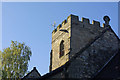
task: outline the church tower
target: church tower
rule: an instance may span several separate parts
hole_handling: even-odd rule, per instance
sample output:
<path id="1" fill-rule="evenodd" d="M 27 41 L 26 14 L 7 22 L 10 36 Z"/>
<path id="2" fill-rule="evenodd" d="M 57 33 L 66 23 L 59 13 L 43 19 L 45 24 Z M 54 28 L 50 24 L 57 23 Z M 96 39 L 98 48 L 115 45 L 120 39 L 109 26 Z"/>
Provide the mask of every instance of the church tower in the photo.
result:
<path id="1" fill-rule="evenodd" d="M 108 16 L 104 16 L 103 19 L 105 22 L 103 25 L 103 27 L 101 27 L 99 22 L 94 20 L 93 20 L 91 25 L 89 19 L 85 18 L 82 18 L 80 22 L 79 19 L 79 17 L 74 15 L 70 15 L 67 19 L 62 22 L 62 24 L 58 25 L 56 29 L 52 31 L 52 49 L 50 55 L 50 72 L 44 75 L 45 76 L 40 76 L 40 78 L 41 80 L 60 79 L 82 79 L 86 80 L 90 79 L 94 80 L 109 79 L 116 79 L 114 80 L 120 79 L 119 75 L 120 75 L 120 51 L 120 40 L 113 30 L 112 31 L 112 27 L 109 24 L 110 19 Z M 30 73 L 34 71 L 31 71 L 27 77 L 29 77 L 29 75 L 36 75 L 36 71 L 38 73 L 36 70 L 35 73 Z"/>
<path id="2" fill-rule="evenodd" d="M 72 17 L 76 18 L 78 17 L 74 16 L 70 15 L 67 19 L 68 20 L 64 20 L 61 25 L 60 23 L 54 31 L 53 29 L 52 36 L 52 47 L 51 58 L 50 62 L 51 60 L 50 64 L 51 70 L 53 70 L 59 67 L 69 60 L 69 56 L 68 56 L 70 52 L 70 44 L 71 30 L 71 19 Z"/>
<path id="3" fill-rule="evenodd" d="M 79 17 L 71 14 L 71 15 L 67 17 L 68 18 L 61 23 L 63 24 L 59 24 L 55 30 L 53 30 L 52 35 L 52 48 L 50 56 L 50 71 L 52 71 L 59 67 L 63 65 L 73 57 L 71 56 L 73 56 L 82 49 L 91 41 L 105 29 L 102 27 L 100 27 L 100 23 L 96 21 L 93 20 L 91 25 L 88 18 L 82 18 L 81 22 L 80 20 L 79 22 Z"/>

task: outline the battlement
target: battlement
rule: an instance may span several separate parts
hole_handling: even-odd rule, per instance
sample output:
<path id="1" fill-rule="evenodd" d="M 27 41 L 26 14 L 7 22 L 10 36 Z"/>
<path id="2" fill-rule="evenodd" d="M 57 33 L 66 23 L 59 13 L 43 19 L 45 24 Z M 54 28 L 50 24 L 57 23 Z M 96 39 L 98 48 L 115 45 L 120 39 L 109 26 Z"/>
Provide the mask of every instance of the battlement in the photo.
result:
<path id="1" fill-rule="evenodd" d="M 66 18 L 68 19 L 66 19 L 60 24 L 59 24 L 55 30 L 53 30 L 52 34 L 53 34 L 60 30 L 60 28 L 64 27 L 64 25 L 68 24 L 79 23 L 77 24 L 82 23 L 83 25 L 86 24 L 93 26 L 100 27 L 100 22 L 93 20 L 91 25 L 90 23 L 90 20 L 87 18 L 82 17 L 81 21 L 79 21 L 79 17 L 75 15 L 72 15 L 71 13 L 71 15 Z M 103 27 L 104 29 L 104 24 Z"/>
<path id="2" fill-rule="evenodd" d="M 87 24 L 91 24 L 90 23 L 89 19 L 82 17 L 82 21 L 80 21 Z"/>
<path id="3" fill-rule="evenodd" d="M 93 19 L 92 24 L 96 26 L 100 26 L 100 22 L 94 20 Z"/>
<path id="4" fill-rule="evenodd" d="M 100 22 L 93 20 L 92 19 L 92 24 L 90 24 L 90 20 L 87 18 L 82 17 L 82 19 L 80 20 L 83 20 L 79 22 L 82 22 L 84 24 L 89 24 L 93 26 L 100 27 Z M 104 27 L 104 26 L 103 25 L 103 27 Z"/>

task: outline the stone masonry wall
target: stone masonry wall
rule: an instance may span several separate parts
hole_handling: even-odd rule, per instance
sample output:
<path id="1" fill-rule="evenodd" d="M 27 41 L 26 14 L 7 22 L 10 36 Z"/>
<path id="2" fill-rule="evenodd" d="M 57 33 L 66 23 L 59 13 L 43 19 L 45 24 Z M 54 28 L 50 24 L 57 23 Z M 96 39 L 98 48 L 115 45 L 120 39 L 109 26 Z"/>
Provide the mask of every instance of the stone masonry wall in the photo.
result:
<path id="1" fill-rule="evenodd" d="M 93 20 L 93 22 L 91 25 L 88 18 L 82 18 L 82 22 L 81 20 L 80 22 L 78 16 L 70 15 L 67 19 L 62 22 L 62 24 L 58 25 L 58 26 L 52 33 L 52 66 L 51 64 L 52 71 L 63 65 L 68 61 L 70 62 L 69 67 L 68 65 L 67 70 L 59 72 L 58 73 L 51 76 L 48 78 L 63 78 L 65 77 L 64 72 L 66 72 L 69 79 L 70 78 L 91 78 L 104 66 L 115 53 L 117 50 L 118 52 L 118 45 L 119 43 L 117 38 L 113 32 L 110 29 L 105 32 L 100 38 L 95 38 L 97 37 L 107 29 L 108 29 L 109 25 L 108 27 L 104 27 L 105 25 L 102 27 L 101 27 L 99 22 Z M 60 48 L 60 44 L 63 39 L 64 41 L 64 45 L 65 55 L 60 58 L 59 59 Z M 95 40 L 92 44 L 86 48 L 84 52 L 78 53 L 81 55 L 78 55 L 73 61 L 73 57 L 75 57 L 77 53 L 86 47 L 86 45 L 88 45 L 92 41 Z M 66 30 L 69 32 L 60 31 L 61 29 Z M 94 39 L 98 39 L 96 40 Z"/>
<path id="2" fill-rule="evenodd" d="M 104 28 L 102 27 L 100 27 L 100 23 L 96 21 L 94 21 L 94 19 L 92 24 L 89 23 L 89 19 L 83 18 L 82 17 L 82 21 L 79 21 L 79 17 L 74 15 L 69 15 L 71 16 L 67 16 L 69 17 L 61 23 L 63 24 L 58 25 L 58 26 L 52 33 L 52 59 L 51 63 L 52 61 L 52 67 L 51 65 L 52 70 L 53 70 L 61 66 L 67 62 L 73 55 L 74 57 L 74 53 L 78 52 L 81 49 L 92 40 L 104 30 Z M 60 59 L 59 57 L 60 49 L 60 44 L 62 40 L 64 40 L 65 52 L 64 57 L 63 55 Z M 61 29 L 69 31 L 67 32 L 69 33 L 61 31 L 60 32 Z"/>
<path id="3" fill-rule="evenodd" d="M 71 16 L 67 16 L 69 17 L 61 23 L 63 24 L 58 25 L 58 26 L 52 33 L 52 52 L 53 50 L 52 55 L 52 70 L 53 70 L 59 67 L 67 62 L 70 58 L 71 57 L 83 47 L 90 41 L 95 38 L 95 36 L 99 35 L 99 33 L 105 28 L 101 28 L 100 25 L 100 23 L 96 21 L 93 20 L 93 24 L 90 24 L 88 19 L 84 18 L 82 18 L 82 21 L 79 21 L 79 17 L 74 15 L 69 15 Z M 64 41 L 65 51 L 65 55 L 63 57 L 59 58 L 60 47 L 60 43 L 63 39 Z M 60 29 L 67 30 L 68 32 L 68 33 L 61 31 L 58 30 L 62 30 Z M 69 54 L 70 52 L 70 56 Z"/>
<path id="4" fill-rule="evenodd" d="M 58 25 L 57 29 L 52 32 L 52 70 L 54 70 L 67 62 L 69 58 L 68 59 L 68 54 L 70 51 L 70 44 L 71 30 L 71 16 L 70 16 L 66 19 L 68 20 L 64 20 L 61 25 Z M 63 55 L 60 59 L 59 57 L 60 49 L 60 44 L 63 39 L 64 41 L 64 48 L 65 52 L 64 50 L 64 57 Z M 66 32 L 60 31 L 58 31 L 62 29 L 63 31 L 63 29 L 68 31 L 68 33 Z"/>
<path id="5" fill-rule="evenodd" d="M 96 74 L 109 60 L 115 53 L 117 50 L 118 52 L 118 40 L 114 34 L 110 31 L 108 31 L 103 34 L 105 35 L 103 35 L 98 39 L 83 52 L 81 53 L 80 54 L 75 60 L 73 60 L 68 68 L 69 78 L 90 78 Z"/>
<path id="6" fill-rule="evenodd" d="M 74 56 L 74 53 L 76 53 L 81 49 L 92 40 L 104 30 L 106 28 L 100 27 L 100 23 L 96 21 L 93 21 L 93 24 L 91 24 L 89 23 L 89 19 L 83 18 L 82 17 L 82 21 L 77 20 L 79 21 L 72 21 L 71 30 L 71 43 L 70 41 L 71 50 L 70 57 Z"/>

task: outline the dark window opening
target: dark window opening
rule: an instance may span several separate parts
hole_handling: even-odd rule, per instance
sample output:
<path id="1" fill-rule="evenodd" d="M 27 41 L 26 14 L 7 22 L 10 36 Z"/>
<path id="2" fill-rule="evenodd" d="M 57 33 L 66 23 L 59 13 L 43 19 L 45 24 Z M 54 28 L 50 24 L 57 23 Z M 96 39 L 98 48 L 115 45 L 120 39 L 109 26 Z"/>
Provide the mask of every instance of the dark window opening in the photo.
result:
<path id="1" fill-rule="evenodd" d="M 62 40 L 60 44 L 60 52 L 59 57 L 62 57 L 64 54 L 64 41 Z"/>

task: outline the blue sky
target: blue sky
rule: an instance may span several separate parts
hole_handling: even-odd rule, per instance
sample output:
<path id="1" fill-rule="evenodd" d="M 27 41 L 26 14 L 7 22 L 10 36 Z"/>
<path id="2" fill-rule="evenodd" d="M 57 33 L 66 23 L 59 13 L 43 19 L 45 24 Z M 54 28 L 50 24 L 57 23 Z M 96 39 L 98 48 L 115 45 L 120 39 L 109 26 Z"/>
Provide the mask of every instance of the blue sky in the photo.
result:
<path id="1" fill-rule="evenodd" d="M 120 0 L 2 0 L 0 1 L 7 2 L 118 2 Z"/>
<path id="2" fill-rule="evenodd" d="M 79 16 L 79 18 L 80 22 L 82 17 L 89 18 L 91 23 L 92 23 L 92 20 L 100 21 L 101 25 L 104 23 L 103 18 L 106 14 L 107 15 L 111 18 L 110 24 L 115 32 L 118 33 L 118 3 L 116 2 L 57 2 L 17 2 L 12 2 L 6 3 L 8 2 L 3 2 L 2 5 L 2 49 L 6 48 L 11 45 L 11 40 L 17 41 L 19 42 L 23 42 L 31 48 L 32 54 L 31 60 L 29 63 L 29 65 L 28 70 L 30 71 L 35 67 L 37 68 L 41 75 L 43 75 L 49 71 L 50 53 L 51 49 L 52 31 L 54 28 L 50 25 L 53 24 L 55 20 L 56 21 L 56 25 L 58 25 L 62 23 L 70 14 L 73 14 Z"/>

